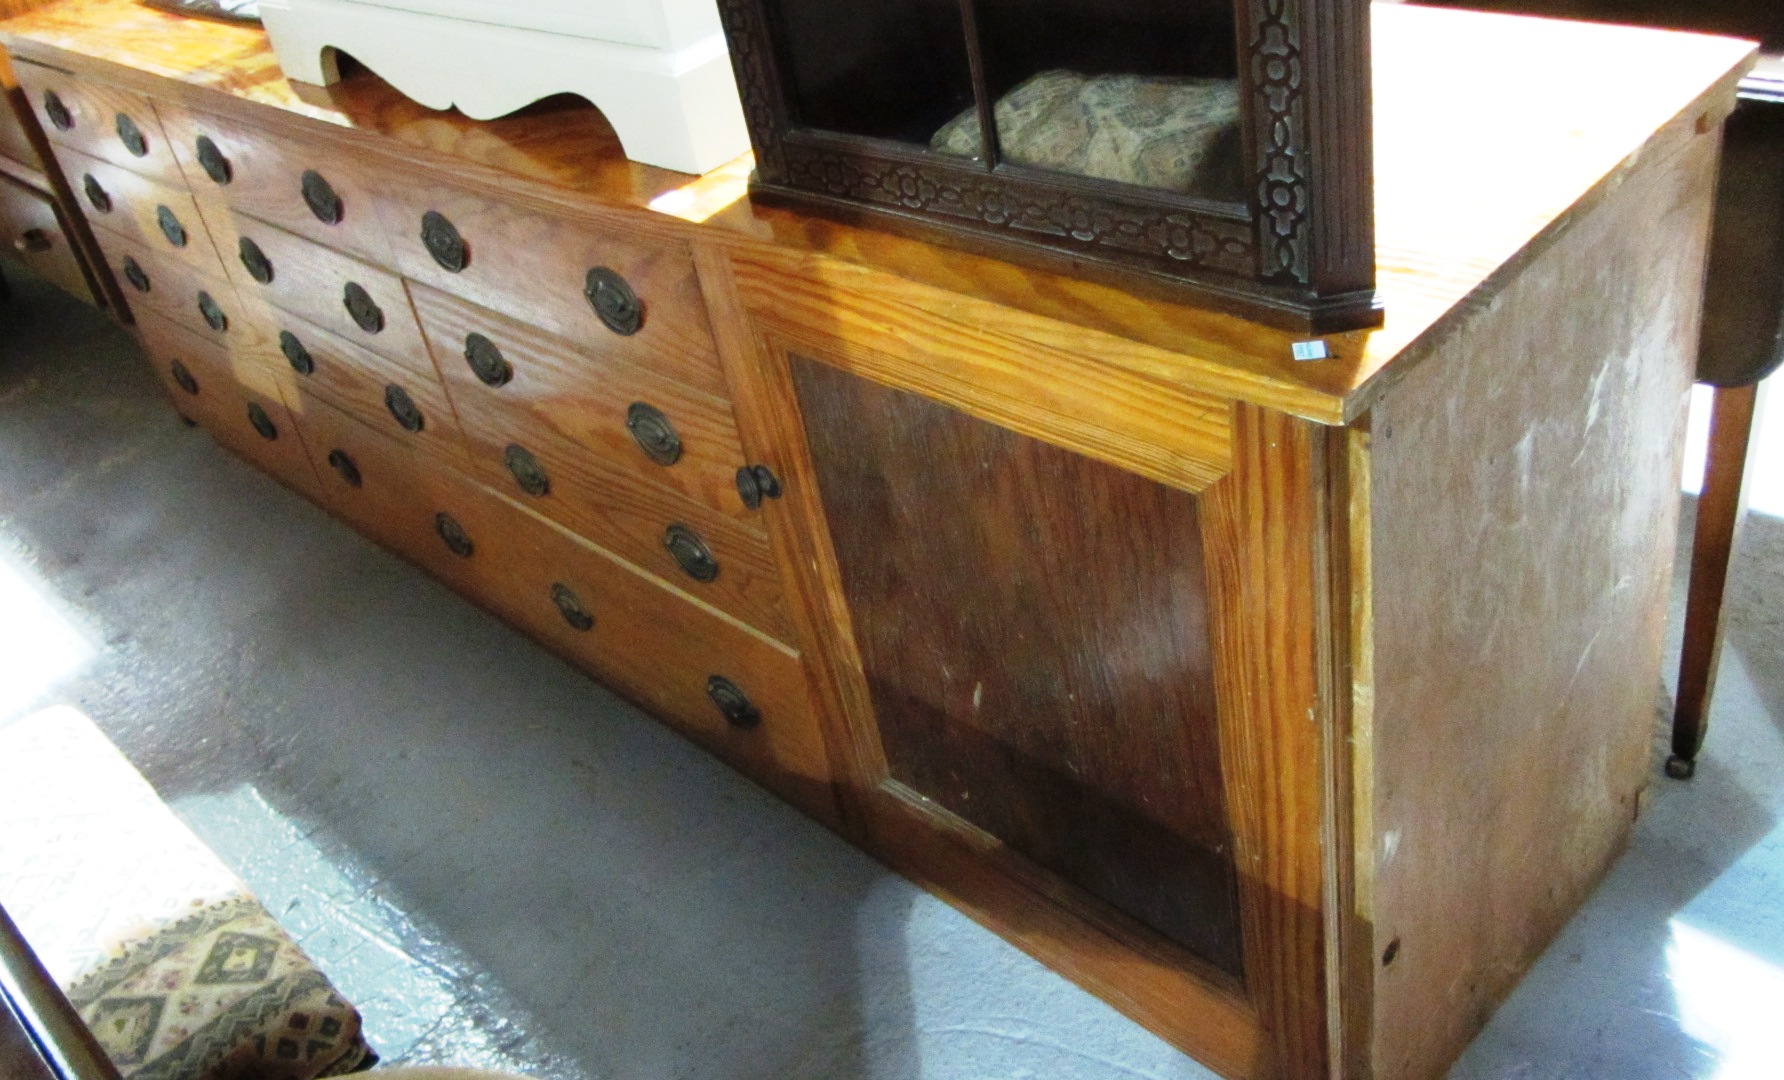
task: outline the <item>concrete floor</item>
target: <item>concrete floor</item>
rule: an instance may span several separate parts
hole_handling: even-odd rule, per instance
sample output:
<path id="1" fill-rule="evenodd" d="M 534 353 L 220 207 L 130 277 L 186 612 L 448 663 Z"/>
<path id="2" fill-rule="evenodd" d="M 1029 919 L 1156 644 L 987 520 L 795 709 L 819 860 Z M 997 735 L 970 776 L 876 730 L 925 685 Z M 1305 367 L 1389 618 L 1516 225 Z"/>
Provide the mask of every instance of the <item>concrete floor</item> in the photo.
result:
<path id="1" fill-rule="evenodd" d="M 0 306 L 0 726 L 56 702 L 84 709 L 199 834 L 244 877 L 365 1014 L 369 1036 L 389 1062 L 477 1064 L 567 1080 L 907 1080 L 1177 1080 L 1211 1075 L 964 918 L 786 808 L 530 643 L 179 424 L 126 337 L 99 315 L 14 272 L 15 299 Z M 1631 851 L 1458 1065 L 1454 1078 L 1784 1078 L 1784 619 L 1768 601 L 1784 595 L 1784 520 L 1754 517 L 1733 580 L 1733 620 L 1708 754 L 1691 785 L 1659 780 Z"/>

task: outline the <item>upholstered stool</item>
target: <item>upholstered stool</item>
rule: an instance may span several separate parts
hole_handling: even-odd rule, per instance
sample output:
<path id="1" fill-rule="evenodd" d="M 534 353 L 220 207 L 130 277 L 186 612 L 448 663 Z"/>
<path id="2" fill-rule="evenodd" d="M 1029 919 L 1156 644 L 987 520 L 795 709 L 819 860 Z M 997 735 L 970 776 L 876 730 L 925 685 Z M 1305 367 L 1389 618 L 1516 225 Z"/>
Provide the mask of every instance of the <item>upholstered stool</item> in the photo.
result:
<path id="1" fill-rule="evenodd" d="M 87 1033 L 125 1080 L 308 1080 L 368 1067 L 377 1060 L 362 1038 L 360 1016 L 235 876 L 175 817 L 138 773 L 81 713 L 67 708 L 46 711 L 0 729 L 0 900 L 49 981 L 59 987 Z"/>

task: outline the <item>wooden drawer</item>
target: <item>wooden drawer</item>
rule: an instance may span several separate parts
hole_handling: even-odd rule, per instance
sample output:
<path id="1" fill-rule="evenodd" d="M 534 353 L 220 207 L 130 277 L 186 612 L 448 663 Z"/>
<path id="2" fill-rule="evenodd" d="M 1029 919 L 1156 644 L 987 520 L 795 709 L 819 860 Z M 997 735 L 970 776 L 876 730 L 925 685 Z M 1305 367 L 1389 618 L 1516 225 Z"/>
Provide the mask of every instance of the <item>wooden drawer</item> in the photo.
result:
<path id="1" fill-rule="evenodd" d="M 393 264 L 391 249 L 376 208 L 373 184 L 366 173 L 338 147 L 266 132 L 224 118 L 161 103 L 157 110 L 192 193 L 208 203 L 219 200 L 247 215 L 328 246 L 355 254 L 385 267 Z"/>
<path id="2" fill-rule="evenodd" d="M 396 442 L 312 398 L 301 410 L 306 441 L 325 482 L 325 504 L 368 534 L 412 559 L 768 785 L 829 821 L 834 818 L 827 761 L 797 654 L 743 626 L 703 608 L 591 545 L 448 469 L 432 467 Z M 714 676 L 728 680 L 745 695 L 757 713 L 754 723 L 730 723 L 707 692 Z"/>
<path id="3" fill-rule="evenodd" d="M 144 343 L 152 365 L 167 387 L 176 409 L 186 418 L 203 426 L 222 446 L 310 498 L 320 501 L 324 493 L 296 423 L 277 391 L 258 370 L 232 363 L 226 351 L 216 343 L 165 322 L 156 335 L 144 334 Z"/>
<path id="4" fill-rule="evenodd" d="M 65 175 L 89 221 L 96 228 L 111 232 L 215 276 L 221 269 L 217 252 L 193 197 L 182 188 L 171 187 L 65 146 L 55 150 Z"/>
<path id="5" fill-rule="evenodd" d="M 14 71 L 48 140 L 172 185 L 184 186 L 184 178 L 150 101 L 136 94 L 22 59 L 14 59 Z"/>
<path id="6" fill-rule="evenodd" d="M 249 316 L 256 320 L 255 345 L 267 362 L 283 369 L 287 381 L 341 409 L 357 419 L 432 458 L 464 465 L 465 454 L 457 420 L 446 395 L 431 371 L 422 375 L 281 310 L 265 307 Z"/>
<path id="7" fill-rule="evenodd" d="M 833 822 L 836 815 L 822 733 L 810 703 L 802 663 L 795 652 L 683 598 L 616 558 L 503 499 L 491 496 L 472 506 L 464 524 L 472 536 L 507 531 L 495 580 L 484 597 L 491 606 L 673 726 L 820 819 Z M 555 601 L 560 587 L 567 590 L 594 621 L 586 631 L 571 623 Z M 749 712 L 732 722 L 714 697 L 732 688 L 747 700 Z"/>
<path id="8" fill-rule="evenodd" d="M 245 333 L 232 335 L 222 340 L 195 331 L 151 309 L 136 312 L 137 331 L 144 348 L 154 357 L 192 356 L 187 364 L 196 375 L 203 366 L 207 372 L 289 405 L 296 400 L 292 384 L 295 377 L 289 369 L 271 364 L 260 347 Z"/>
<path id="9" fill-rule="evenodd" d="M 455 399 L 519 411 L 533 428 L 550 432 L 646 482 L 661 486 L 736 518 L 760 532 L 760 511 L 746 508 L 737 492 L 736 473 L 745 461 L 729 402 L 613 358 L 600 350 L 588 350 L 426 286 L 410 284 L 411 296 L 447 392 Z"/>
<path id="10" fill-rule="evenodd" d="M 775 565 L 764 534 L 706 506 L 650 484 L 536 427 L 523 414 L 500 406 L 455 400 L 473 472 L 485 483 L 703 601 L 784 641 L 793 641 Z M 673 537 L 677 549 L 694 554 L 703 547 L 707 558 L 698 578 L 678 562 L 669 545 Z M 543 494 L 533 494 L 522 487 L 515 467 L 525 472 L 527 458 L 536 463 L 544 482 Z"/>
<path id="11" fill-rule="evenodd" d="M 230 282 L 213 271 L 208 272 L 107 231 L 98 235 L 100 246 L 133 311 L 144 308 L 158 311 L 207 337 L 220 341 L 242 332 L 241 305 Z"/>
<path id="12" fill-rule="evenodd" d="M 54 202 L 50 196 L 0 175 L 0 250 L 16 258 L 35 273 L 90 303 L 96 301 L 86 271 Z"/>
<path id="13" fill-rule="evenodd" d="M 688 244 L 653 214 L 644 212 L 550 209 L 500 202 L 472 190 L 434 184 L 415 184 L 408 190 L 393 190 L 385 204 L 385 218 L 399 269 L 407 276 L 584 345 L 587 350 L 642 367 L 720 397 L 728 397 Z M 637 298 L 641 315 L 636 333 L 618 333 L 603 322 L 585 293 L 597 267 L 613 272 Z M 455 273 L 438 262 L 422 239 L 424 215 L 436 214 L 462 243 L 463 268 Z"/>
<path id="14" fill-rule="evenodd" d="M 402 280 L 392 273 L 257 220 L 235 213 L 224 216 L 212 215 L 219 250 L 225 252 L 224 264 L 241 293 L 300 317 L 431 380 L 437 377 Z"/>

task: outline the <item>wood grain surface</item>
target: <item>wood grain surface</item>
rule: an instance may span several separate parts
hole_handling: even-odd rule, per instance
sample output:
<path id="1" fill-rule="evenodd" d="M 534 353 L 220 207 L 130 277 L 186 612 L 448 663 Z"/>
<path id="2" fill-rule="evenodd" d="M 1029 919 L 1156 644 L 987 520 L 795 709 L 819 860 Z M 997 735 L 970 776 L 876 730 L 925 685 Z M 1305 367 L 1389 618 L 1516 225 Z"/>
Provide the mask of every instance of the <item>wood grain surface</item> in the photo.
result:
<path id="1" fill-rule="evenodd" d="M 1375 411 L 1372 440 L 1374 642 L 1372 911 L 1379 952 L 1375 993 L 1375 1076 L 1382 1080 L 1439 1076 L 1600 878 L 1623 846 L 1647 782 L 1678 495 L 1682 422 L 1693 367 L 1719 133 L 1712 127 L 1673 154 L 1644 161 L 1600 213 L 1586 217 L 1488 304 L 1470 312 L 1452 347 L 1415 373 Z"/>
<path id="2" fill-rule="evenodd" d="M 444 390 L 430 372 L 418 373 L 275 307 L 244 303 L 245 333 L 232 344 L 232 350 L 275 373 L 281 384 L 292 389 L 299 387 L 398 441 L 411 443 L 421 456 L 437 463 L 463 466 L 466 455 L 457 417 Z M 386 397 L 391 387 L 399 388 L 415 404 L 423 421 L 420 431 L 408 431 L 392 412 Z M 281 333 L 293 334 L 314 366 L 309 374 L 299 373 L 282 350 Z M 298 402 L 287 390 L 287 402 L 296 409 Z"/>
<path id="3" fill-rule="evenodd" d="M 305 399 L 302 428 L 326 482 L 328 505 L 365 531 L 592 673 L 822 821 L 837 818 L 826 756 L 797 653 L 709 610 L 525 509 L 449 471 L 421 461 L 402 445 L 314 399 Z M 721 674 L 742 689 L 762 715 L 757 725 L 743 728 L 727 722 L 706 693 L 707 680 Z M 552 599 L 553 586 L 569 588 L 594 621 L 587 630 L 571 627 Z M 472 544 L 468 557 L 450 552 L 437 532 L 436 515 L 443 511 L 455 518 Z M 362 483 L 346 484 L 327 461 L 333 450 L 348 454 Z"/>
<path id="4" fill-rule="evenodd" d="M 158 98 L 155 109 L 192 194 L 208 202 L 219 201 L 248 216 L 272 224 L 310 240 L 385 266 L 393 265 L 391 246 L 378 211 L 377 182 L 365 163 L 322 140 L 271 134 L 241 120 L 198 112 Z M 303 174 L 314 169 L 341 200 L 341 218 L 332 224 L 319 219 L 303 197 Z M 206 172 L 196 155 L 199 137 L 210 139 L 227 164 L 229 181 L 221 185 Z"/>
<path id="5" fill-rule="evenodd" d="M 455 401 L 471 460 L 471 472 L 485 483 L 681 589 L 781 641 L 793 640 L 782 602 L 782 591 L 767 538 L 759 528 L 638 478 L 635 470 L 618 468 L 528 421 L 527 415 L 483 401 Z M 716 578 L 701 583 L 683 571 L 665 545 L 666 532 L 671 525 L 683 525 L 699 536 L 719 565 Z M 509 446 L 521 446 L 543 466 L 550 488 L 543 496 L 528 495 L 518 485 L 504 462 Z"/>
<path id="6" fill-rule="evenodd" d="M 583 338 L 579 344 L 414 282 L 408 288 L 440 373 L 452 397 L 524 413 L 527 422 L 555 434 L 646 482 L 669 489 L 762 531 L 760 512 L 745 508 L 736 488 L 736 470 L 746 463 L 729 401 L 616 357 L 603 338 Z M 661 465 L 647 455 L 626 425 L 632 405 L 645 404 L 662 412 L 673 426 L 682 448 L 674 464 Z M 509 382 L 494 388 L 482 382 L 466 360 L 469 335 L 480 334 L 497 348 L 513 373 Z"/>
<path id="7" fill-rule="evenodd" d="M 1239 931 L 1217 732 L 1200 525 L 1193 497 L 796 355 L 792 366 L 891 777 L 1234 974 L 1239 970 Z"/>
<path id="8" fill-rule="evenodd" d="M 221 341 L 245 331 L 238 323 L 242 308 L 232 284 L 217 270 L 208 272 L 199 270 L 190 264 L 129 240 L 116 233 L 104 232 L 95 234 L 110 270 L 119 282 L 133 310 L 152 309 L 168 316 L 202 335 Z M 215 329 L 207 321 L 199 306 L 200 292 L 211 297 L 227 321 L 222 330 Z M 146 277 L 148 289 L 141 289 L 127 280 L 125 258 L 134 260 Z"/>
<path id="9" fill-rule="evenodd" d="M 283 309 L 428 378 L 438 378 L 403 283 L 396 274 L 233 211 L 221 218 L 207 208 L 206 216 L 226 271 L 244 297 Z M 361 286 L 382 315 L 381 328 L 369 330 L 358 325 L 344 301 L 349 285 Z M 270 283 L 254 280 L 239 255 L 244 238 L 255 243 L 273 268 Z"/>
<path id="10" fill-rule="evenodd" d="M 395 251 L 396 265 L 408 277 L 517 318 L 595 352 L 648 369 L 714 395 L 727 394 L 686 239 L 657 240 L 649 230 L 663 224 L 648 213 L 587 207 L 578 212 L 559 207 L 530 205 L 509 195 L 438 182 L 390 187 L 383 215 Z M 621 275 L 642 306 L 642 324 L 634 334 L 616 333 L 600 320 L 585 293 L 589 272 L 602 267 Z M 468 254 L 467 264 L 456 273 L 439 266 L 420 240 L 422 217 L 430 212 L 442 214 L 460 234 Z"/>
<path id="11" fill-rule="evenodd" d="M 93 156 L 167 184 L 181 185 L 183 177 L 152 105 L 145 97 L 105 82 L 32 63 L 27 59 L 15 57 L 13 70 L 39 124 L 49 141 Z M 142 135 L 146 153 L 140 157 L 126 148 L 119 134 L 119 117 L 126 117 Z M 65 129 L 54 123 L 47 110 L 46 94 L 55 94 L 67 109 L 70 125 Z"/>
<path id="12" fill-rule="evenodd" d="M 1172 486 L 1196 492 L 1227 472 L 1230 437 L 1227 401 L 1207 393 L 1124 376 L 1080 351 L 1082 335 L 1023 334 L 1037 321 L 873 272 L 808 260 L 738 258 L 734 280 L 750 316 L 785 337 L 835 346 L 831 360 L 860 374 L 925 395 L 984 419 L 1128 468 Z"/>
<path id="13" fill-rule="evenodd" d="M 217 273 L 221 266 L 207 226 L 192 196 L 182 187 L 173 187 L 66 147 L 58 147 L 54 153 L 77 196 L 80 208 L 90 225 L 156 251 L 159 255 L 188 264 L 199 272 Z M 161 224 L 160 215 L 164 208 L 178 227 L 173 236 L 184 236 L 185 244 L 175 244 Z M 86 190 L 88 177 L 104 193 L 102 202 L 96 204 Z"/>
<path id="14" fill-rule="evenodd" d="M 1750 46 L 1720 39 L 1391 5 L 1374 8 L 1378 286 L 1390 317 L 1380 331 L 1333 337 L 1333 360 L 1299 364 L 1290 357 L 1294 336 L 1235 319 L 925 244 L 748 204 L 741 167 L 697 179 L 627 163 L 594 110 L 555 103 L 483 125 L 416 106 L 364 72 L 324 91 L 285 83 L 260 31 L 168 17 L 125 0 L 67 0 L 6 23 L 0 39 L 26 58 L 80 64 L 122 85 L 154 88 L 196 107 L 235 115 L 257 104 L 268 128 L 307 133 L 324 124 L 364 151 L 438 162 L 485 191 L 519 194 L 574 211 L 593 202 L 642 210 L 659 203 L 666 225 L 697 219 L 719 243 L 781 247 L 871 267 L 944 290 L 1151 347 L 1182 359 L 1165 380 L 1194 388 L 1211 365 L 1243 389 L 1231 396 L 1331 424 L 1362 415 L 1393 381 L 1453 337 L 1469 297 L 1490 295 L 1615 188 L 1639 156 L 1678 142 L 1727 111 L 1734 85 L 1753 57 Z M 1610 55 L 1645 76 L 1606 96 L 1579 56 Z M 1106 360 L 1121 369 L 1135 351 L 1119 347 Z M 1101 340 L 1091 339 L 1085 355 L 1102 359 Z M 1508 64 L 1522 77 L 1505 81 Z"/>

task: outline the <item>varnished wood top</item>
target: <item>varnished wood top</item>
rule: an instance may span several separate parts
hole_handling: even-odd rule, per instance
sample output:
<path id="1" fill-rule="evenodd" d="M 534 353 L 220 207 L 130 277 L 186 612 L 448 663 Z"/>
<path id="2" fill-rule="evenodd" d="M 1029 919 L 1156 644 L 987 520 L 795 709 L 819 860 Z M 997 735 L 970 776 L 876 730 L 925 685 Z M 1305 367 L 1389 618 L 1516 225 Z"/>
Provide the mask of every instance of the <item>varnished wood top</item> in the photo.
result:
<path id="1" fill-rule="evenodd" d="M 754 205 L 744 197 L 748 157 L 698 179 L 625 161 L 608 124 L 589 106 L 557 99 L 496 121 L 482 122 L 416 105 L 364 71 L 326 89 L 286 82 L 261 30 L 163 14 L 128 0 L 64 0 L 0 25 L 0 41 L 20 57 L 54 65 L 83 67 L 128 86 L 179 97 L 192 107 L 233 110 L 221 95 L 342 129 L 351 137 L 396 142 L 422 156 L 482 173 L 497 172 L 535 183 L 553 196 L 641 207 L 709 226 L 714 237 L 832 257 L 1138 343 L 1111 353 L 1110 363 L 1150 379 L 1205 385 L 1209 366 L 1225 369 L 1241 397 L 1330 424 L 1356 419 L 1416 360 L 1465 327 L 1465 313 L 1482 304 L 1609 190 L 1639 156 L 1668 152 L 1714 127 L 1732 103 L 1736 85 L 1753 61 L 1753 46 L 1732 39 L 1386 4 L 1374 8 L 1378 286 L 1389 316 L 1383 329 L 1330 338 L 1336 357 L 1299 364 L 1289 354 L 1295 335 L 1237 319 L 862 228 Z"/>

